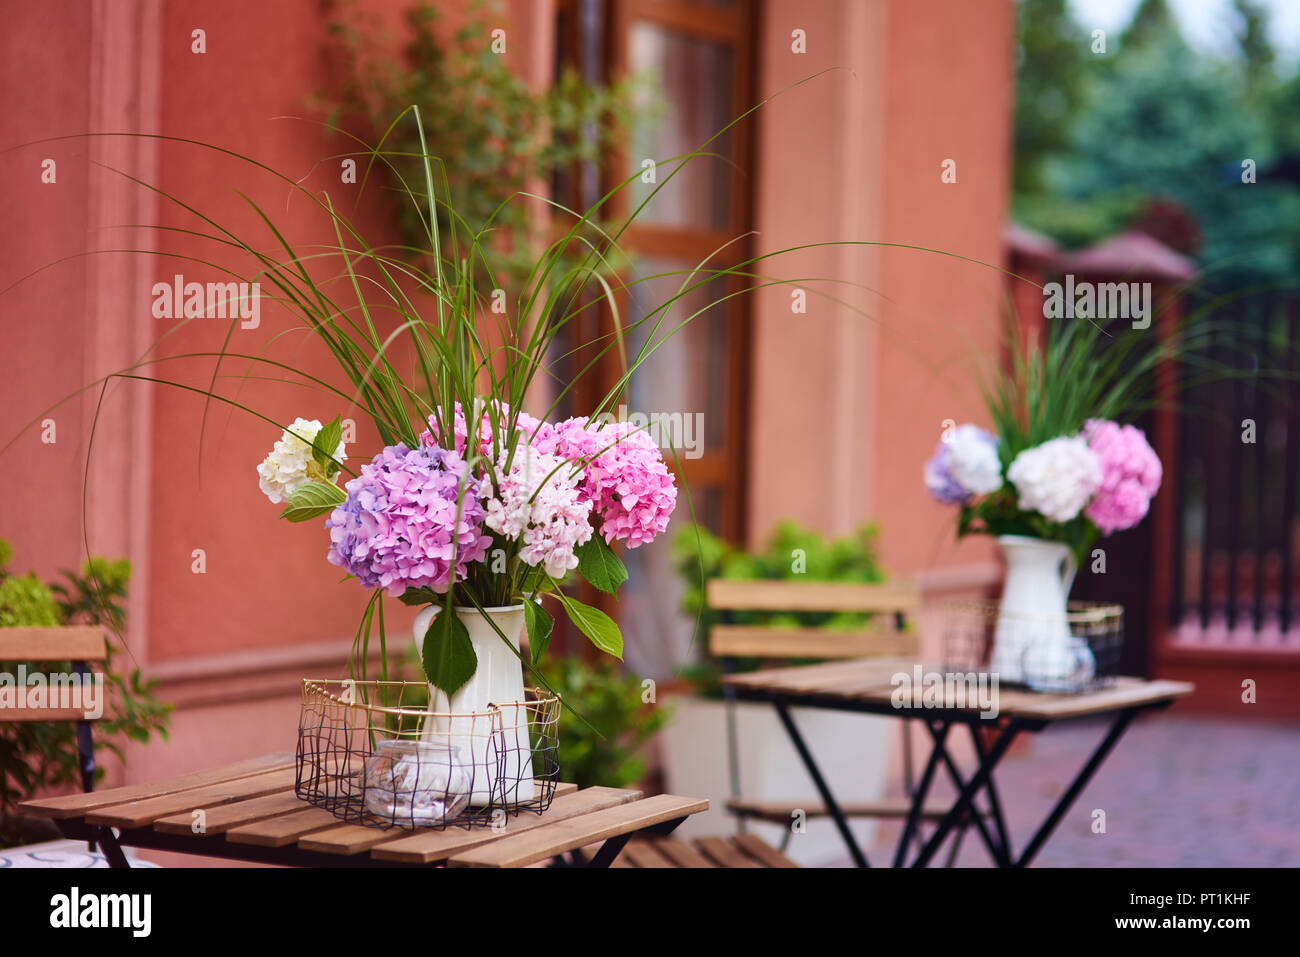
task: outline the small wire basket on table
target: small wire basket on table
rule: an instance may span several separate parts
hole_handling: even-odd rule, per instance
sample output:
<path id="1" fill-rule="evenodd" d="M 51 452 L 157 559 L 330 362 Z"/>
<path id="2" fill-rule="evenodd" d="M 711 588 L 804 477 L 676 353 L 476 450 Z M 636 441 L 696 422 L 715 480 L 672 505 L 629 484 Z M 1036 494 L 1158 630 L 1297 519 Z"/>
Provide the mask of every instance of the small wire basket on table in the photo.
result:
<path id="1" fill-rule="evenodd" d="M 952 672 L 988 671 L 993 657 L 995 640 L 1013 638 L 1022 644 L 1015 657 L 1019 666 L 1019 680 L 1007 681 L 1004 675 L 999 682 L 1049 693 L 1085 693 L 1113 684 L 1119 672 L 1124 635 L 1122 605 L 1097 602 L 1068 602 L 1064 618 L 1000 612 L 998 601 L 952 601 L 943 606 L 943 654 L 945 670 Z"/>
<path id="2" fill-rule="evenodd" d="M 418 682 L 303 679 L 297 754 L 296 794 L 310 804 L 327 810 L 344 822 L 384 828 L 500 826 L 505 817 L 528 811 L 540 813 L 549 808 L 558 780 L 558 735 L 559 701 L 555 696 L 527 688 L 524 701 L 493 704 L 484 712 L 432 713 L 426 710 L 427 686 Z"/>

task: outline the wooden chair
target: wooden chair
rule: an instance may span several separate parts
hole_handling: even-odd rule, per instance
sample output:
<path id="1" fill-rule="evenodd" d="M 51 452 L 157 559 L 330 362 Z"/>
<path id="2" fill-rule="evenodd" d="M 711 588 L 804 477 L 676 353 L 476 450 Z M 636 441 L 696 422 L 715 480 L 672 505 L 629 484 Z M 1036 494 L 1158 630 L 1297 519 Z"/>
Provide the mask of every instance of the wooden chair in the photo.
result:
<path id="1" fill-rule="evenodd" d="M 106 641 L 102 629 L 97 626 L 66 626 L 62 627 L 26 627 L 0 628 L 0 662 L 48 662 L 71 661 L 73 669 L 83 683 L 93 680 L 87 663 L 106 661 L 108 656 Z M 57 702 L 47 701 L 47 707 L 39 708 L 24 707 L 0 708 L 0 722 L 76 722 L 79 760 L 83 791 L 93 791 L 96 766 L 94 757 L 91 722 L 99 719 L 88 717 L 81 708 L 52 706 Z M 103 695 L 105 691 L 101 684 L 98 694 Z"/>
<path id="2" fill-rule="evenodd" d="M 906 625 L 920 609 L 920 595 L 911 585 L 776 581 L 747 581 L 712 579 L 707 584 L 708 607 L 720 613 L 724 623 L 713 626 L 707 639 L 710 653 L 721 660 L 727 673 L 734 672 L 737 658 L 754 657 L 769 659 L 843 659 L 894 656 L 918 658 L 920 637 Z M 749 801 L 740 795 L 734 692 L 725 688 L 729 769 L 732 796 L 726 807 L 738 817 L 742 833 L 747 820 L 761 820 L 788 826 L 780 850 L 786 849 L 791 835 L 788 827 L 796 810 L 809 818 L 829 816 L 829 810 L 818 801 Z M 780 628 L 763 625 L 736 625 L 729 620 L 739 611 L 780 612 L 859 612 L 873 615 L 864 629 L 841 631 L 822 628 Z M 838 802 L 846 818 L 906 819 L 915 790 L 910 722 L 903 720 L 903 776 L 906 793 L 902 798 L 867 802 Z M 940 821 L 947 810 L 938 806 L 922 811 L 922 820 Z"/>

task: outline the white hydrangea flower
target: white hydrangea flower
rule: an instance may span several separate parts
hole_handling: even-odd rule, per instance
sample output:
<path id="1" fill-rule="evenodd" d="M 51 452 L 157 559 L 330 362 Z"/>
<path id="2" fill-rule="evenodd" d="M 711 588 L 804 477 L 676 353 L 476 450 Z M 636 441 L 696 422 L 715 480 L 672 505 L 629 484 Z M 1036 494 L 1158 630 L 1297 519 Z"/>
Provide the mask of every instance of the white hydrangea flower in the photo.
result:
<path id="1" fill-rule="evenodd" d="M 986 495 L 996 491 L 1002 486 L 1003 477 L 995 438 L 986 431 L 974 425 L 966 424 L 955 427 L 949 439 L 950 469 L 951 476 L 965 489 L 973 495 Z"/>
<path id="2" fill-rule="evenodd" d="M 259 486 L 273 504 L 286 503 L 293 491 L 312 479 L 308 469 L 313 465 L 312 444 L 323 425 L 320 421 L 298 418 L 282 435 L 266 458 L 258 466 Z M 341 439 L 333 457 L 340 462 L 346 461 L 345 444 Z"/>
<path id="3" fill-rule="evenodd" d="M 1006 475 L 1018 491 L 1020 508 L 1025 511 L 1037 511 L 1052 521 L 1064 523 L 1077 516 L 1101 484 L 1101 468 L 1099 458 L 1082 436 L 1055 438 L 1033 448 L 1022 451 L 1010 465 Z"/>
<path id="4" fill-rule="evenodd" d="M 508 538 L 523 541 L 520 559 L 532 566 L 543 565 L 548 575 L 558 578 L 577 566 L 576 547 L 587 542 L 593 533 L 590 521 L 591 501 L 581 499 L 577 485 L 581 476 L 563 458 L 538 452 L 534 447 L 525 444 L 518 446 L 508 473 L 498 464 L 496 471 L 498 496 L 487 499 L 485 526 Z M 491 494 L 489 485 L 484 494 Z"/>

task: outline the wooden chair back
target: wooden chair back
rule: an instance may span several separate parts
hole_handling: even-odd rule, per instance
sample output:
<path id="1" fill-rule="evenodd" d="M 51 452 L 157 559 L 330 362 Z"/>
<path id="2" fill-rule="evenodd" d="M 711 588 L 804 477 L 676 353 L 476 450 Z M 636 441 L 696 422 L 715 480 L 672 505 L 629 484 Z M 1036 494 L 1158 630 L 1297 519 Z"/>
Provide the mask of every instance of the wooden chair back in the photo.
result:
<path id="1" fill-rule="evenodd" d="M 103 663 L 109 657 L 103 629 L 97 626 L 64 626 L 60 627 L 24 627 L 0 628 L 0 662 L 46 662 L 69 661 L 83 683 L 93 680 L 88 663 Z M 83 708 L 61 707 L 56 694 L 47 694 L 47 707 L 7 706 L 0 705 L 0 722 L 52 722 L 71 721 L 77 723 L 78 753 L 83 789 L 88 792 L 93 790 L 95 767 L 90 722 L 99 718 L 88 716 Z M 106 693 L 101 682 L 99 693 L 101 697 Z M 22 694 L 26 692 L 20 688 L 14 689 Z"/>
<path id="2" fill-rule="evenodd" d="M 89 669 L 85 666 L 91 662 L 104 662 L 107 658 L 107 647 L 102 629 L 97 626 L 64 626 L 60 627 L 26 627 L 0 628 L 0 662 L 27 661 L 43 662 L 70 661 L 83 680 L 89 680 Z M 0 707 L 0 721 L 25 722 L 76 721 L 89 720 L 81 709 L 56 707 L 34 708 L 25 707 Z"/>
<path id="3" fill-rule="evenodd" d="M 739 611 L 794 612 L 861 612 L 875 615 L 863 629 L 844 631 L 821 628 L 793 628 L 723 623 L 711 627 L 708 640 L 710 654 L 722 658 L 753 657 L 770 658 L 818 658 L 833 659 L 918 654 L 919 635 L 905 629 L 907 619 L 920 609 L 920 596 L 912 585 L 781 581 L 747 581 L 712 579 L 706 585 L 707 604 L 726 619 L 727 613 Z"/>

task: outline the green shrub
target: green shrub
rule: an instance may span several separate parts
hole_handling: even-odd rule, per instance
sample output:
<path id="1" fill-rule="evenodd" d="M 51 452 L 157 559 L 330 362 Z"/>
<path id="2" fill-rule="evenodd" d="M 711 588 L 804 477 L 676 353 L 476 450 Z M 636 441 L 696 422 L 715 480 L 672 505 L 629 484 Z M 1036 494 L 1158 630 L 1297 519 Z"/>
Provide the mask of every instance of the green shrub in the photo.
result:
<path id="1" fill-rule="evenodd" d="M 33 573 L 22 576 L 11 575 L 0 580 L 0 627 L 52 627 L 61 624 L 62 620 L 58 606 L 50 589 L 40 582 Z"/>
<path id="2" fill-rule="evenodd" d="M 709 579 L 880 583 L 887 579 L 877 560 L 877 527 L 873 524 L 864 525 L 851 535 L 833 540 L 789 521 L 779 524 L 761 551 L 751 553 L 725 542 L 701 526 L 688 526 L 679 531 L 673 541 L 674 564 L 684 583 L 682 611 L 692 619 L 700 621 L 697 633 L 702 636 L 719 620 L 719 613 L 707 606 L 705 585 Z M 863 613 L 789 612 L 731 612 L 728 619 L 731 624 L 779 627 L 821 627 L 840 630 L 862 629 L 871 616 Z M 720 665 L 706 656 L 699 664 L 682 669 L 684 676 L 693 681 L 704 695 L 719 695 Z M 760 664 L 759 659 L 741 659 L 736 664 L 740 671 L 751 670 Z M 696 644 L 702 649 L 707 645 L 702 640 Z"/>
<path id="3" fill-rule="evenodd" d="M 682 610 L 693 618 L 703 614 L 702 625 L 709 626 L 716 622 L 716 613 L 706 607 L 704 585 L 709 579 L 811 581 L 881 583 L 886 579 L 876 559 L 876 526 L 866 524 L 850 537 L 829 540 L 792 522 L 783 522 L 776 529 L 762 551 L 751 553 L 726 543 L 702 527 L 692 525 L 679 531 L 673 541 L 674 563 L 685 584 Z M 852 613 L 786 612 L 736 612 L 731 619 L 735 624 L 767 624 L 772 626 L 853 628 L 862 626 L 867 616 Z"/>
<path id="4" fill-rule="evenodd" d="M 493 52 L 495 16 L 483 3 L 472 3 L 456 29 L 444 22 L 435 4 L 424 2 L 408 8 L 403 15 L 407 41 L 395 58 L 392 37 L 379 16 L 355 2 L 334 3 L 325 21 L 340 58 L 340 88 L 317 94 L 309 105 L 323 109 L 328 125 L 344 128 L 372 143 L 384 138 L 385 158 L 375 158 L 373 173 L 396 196 L 425 193 L 421 142 L 414 123 L 393 124 L 393 118 L 413 105 L 418 106 L 429 152 L 437 157 L 455 194 L 461 237 L 491 223 L 503 242 L 496 259 L 503 274 L 495 282 L 522 282 L 535 260 L 522 239 L 530 230 L 530 205 L 521 195 L 559 174 L 571 175 L 582 165 L 599 165 L 626 134 L 635 105 L 639 125 L 657 121 L 663 114 L 662 100 L 644 77 L 625 77 L 607 86 L 586 83 L 574 69 L 566 67 L 546 89 L 535 90 L 511 68 L 506 58 Z M 429 247 L 422 203 L 398 202 L 394 208 L 407 255 Z M 438 206 L 442 248 L 451 248 L 455 241 L 449 210 Z M 551 208 L 550 212 L 570 225 L 567 215 Z M 348 140 L 346 149 L 359 149 L 357 142 Z"/>
<path id="5" fill-rule="evenodd" d="M 559 724 L 560 777 L 581 787 L 598 786 L 621 788 L 637 784 L 645 774 L 646 764 L 640 753 L 643 746 L 669 720 L 669 710 L 665 705 L 643 701 L 642 679 L 625 673 L 608 659 L 589 666 L 576 656 L 549 661 L 542 671 L 565 702 L 580 714 L 580 718 L 567 708 L 563 709 Z"/>

